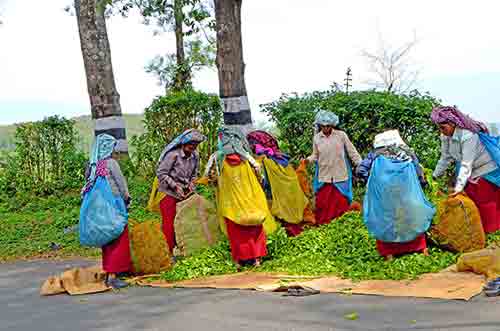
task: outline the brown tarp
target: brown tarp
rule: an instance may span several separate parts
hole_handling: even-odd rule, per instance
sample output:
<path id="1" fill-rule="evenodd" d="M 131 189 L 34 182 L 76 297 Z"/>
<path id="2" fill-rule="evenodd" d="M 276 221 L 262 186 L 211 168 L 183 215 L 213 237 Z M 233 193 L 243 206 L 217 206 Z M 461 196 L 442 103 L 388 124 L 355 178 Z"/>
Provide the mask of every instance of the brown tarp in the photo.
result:
<path id="1" fill-rule="evenodd" d="M 131 284 L 154 287 L 169 288 L 177 287 L 192 288 L 237 289 L 277 292 L 284 291 L 291 287 L 295 288 L 300 287 L 313 289 L 325 293 L 334 293 L 357 294 L 399 297 L 413 297 L 458 300 L 468 300 L 481 292 L 485 282 L 484 276 L 466 272 L 456 272 L 456 267 L 451 267 L 439 273 L 425 274 L 415 280 L 373 280 L 357 282 L 336 277 L 317 277 L 295 276 L 271 273 L 248 272 L 175 282 L 168 282 L 160 280 L 152 280 L 159 275 L 151 275 L 134 278 L 129 280 Z M 71 295 L 86 294 L 103 292 L 110 289 L 104 283 L 104 273 L 99 265 L 88 268 L 78 268 L 69 270 L 57 277 L 49 277 L 40 290 L 40 295 L 53 295 L 67 292 Z"/>
<path id="2" fill-rule="evenodd" d="M 412 297 L 461 300 L 468 300 L 481 292 L 484 284 L 484 277 L 471 273 L 459 273 L 448 269 L 440 273 L 426 274 L 415 280 L 394 281 L 390 280 L 375 280 L 356 282 L 336 277 L 307 278 L 267 273 L 254 273 L 250 272 L 210 277 L 202 279 L 174 282 L 168 282 L 159 280 L 151 281 L 144 279 L 137 284 L 146 286 L 170 288 L 174 287 L 197 288 L 238 289 L 249 289 L 263 291 L 283 291 L 290 287 L 299 287 L 310 288 L 325 293 L 340 293 L 374 295 L 398 297 Z"/>

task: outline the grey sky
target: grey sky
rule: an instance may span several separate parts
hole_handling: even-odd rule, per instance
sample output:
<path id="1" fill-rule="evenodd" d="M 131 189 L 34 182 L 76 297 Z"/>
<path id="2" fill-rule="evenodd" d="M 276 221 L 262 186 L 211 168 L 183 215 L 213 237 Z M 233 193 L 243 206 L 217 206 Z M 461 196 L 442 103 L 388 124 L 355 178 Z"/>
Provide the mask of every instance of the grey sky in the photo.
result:
<path id="1" fill-rule="evenodd" d="M 258 112 L 259 104 L 277 99 L 282 92 L 303 92 L 326 88 L 334 81 L 342 81 L 347 66 L 353 67 L 355 88 L 367 78 L 364 60 L 359 55 L 362 49 L 376 47 L 378 26 L 386 42 L 397 44 L 409 40 L 415 30 L 420 41 L 413 56 L 422 73 L 420 85 L 421 89 L 439 97 L 446 103 L 454 104 L 481 120 L 500 122 L 500 103 L 497 97 L 500 93 L 500 21 L 497 17 L 500 10 L 500 2 L 488 0 L 469 1 L 423 0 L 416 2 L 385 0 L 378 1 L 354 0 L 340 2 L 324 0 L 245 0 L 243 8 L 243 38 L 246 67 L 247 87 L 256 119 L 263 118 Z M 0 124 L 39 119 L 52 114 L 71 116 L 90 113 L 75 17 L 70 16 L 62 10 L 71 0 L 0 0 L 0 7 L 4 23 L 0 30 Z M 150 29 L 141 25 L 139 17 L 133 16 L 128 19 L 113 18 L 108 23 L 114 69 L 124 113 L 140 113 L 151 101 L 154 96 L 163 93 L 154 78 L 144 72 L 144 64 L 156 54 L 174 51 L 174 39 L 169 33 L 154 38 Z M 217 74 L 215 70 L 207 70 L 197 77 L 195 86 L 209 92 L 218 92 Z"/>

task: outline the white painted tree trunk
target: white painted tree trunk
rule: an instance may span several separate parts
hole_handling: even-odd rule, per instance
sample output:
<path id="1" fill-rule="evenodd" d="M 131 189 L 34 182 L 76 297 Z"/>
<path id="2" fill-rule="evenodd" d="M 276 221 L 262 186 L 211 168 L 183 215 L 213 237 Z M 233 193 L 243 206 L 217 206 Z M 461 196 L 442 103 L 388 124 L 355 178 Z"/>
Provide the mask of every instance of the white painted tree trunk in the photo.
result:
<path id="1" fill-rule="evenodd" d="M 242 0 L 215 0 L 216 25 L 217 41 L 217 56 L 216 60 L 218 69 L 220 96 L 224 105 L 224 122 L 226 126 L 240 129 L 245 135 L 253 129 L 252 117 L 249 105 L 244 76 L 245 65 L 243 59 L 243 53 L 241 29 L 241 10 Z"/>
<path id="2" fill-rule="evenodd" d="M 125 124 L 122 114 L 120 102 L 120 96 L 117 90 L 115 83 L 111 59 L 111 55 L 105 20 L 104 9 L 97 5 L 97 0 L 75 0 L 75 6 L 80 38 L 81 50 L 84 63 L 87 81 L 87 87 L 90 101 L 92 118 L 95 119 L 95 135 L 102 133 L 107 133 L 115 137 L 118 141 L 117 151 L 124 154 L 128 154 L 128 146 L 126 138 Z"/>

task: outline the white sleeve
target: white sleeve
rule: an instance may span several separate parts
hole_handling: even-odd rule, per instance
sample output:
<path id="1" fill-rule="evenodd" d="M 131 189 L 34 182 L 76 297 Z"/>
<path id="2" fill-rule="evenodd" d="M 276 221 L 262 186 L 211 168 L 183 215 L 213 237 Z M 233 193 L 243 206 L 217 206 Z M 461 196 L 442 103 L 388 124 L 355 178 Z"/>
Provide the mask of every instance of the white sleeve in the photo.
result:
<path id="1" fill-rule="evenodd" d="M 441 137 L 441 153 L 440 158 L 433 173 L 433 177 L 439 177 L 443 175 L 446 170 L 453 160 L 452 156 L 450 155 L 449 150 L 450 138 L 442 136 Z"/>
<path id="2" fill-rule="evenodd" d="M 205 168 L 204 177 L 208 177 L 212 168 L 213 167 L 215 162 L 216 162 L 217 152 L 214 152 L 210 157 L 207 163 Z M 217 171 L 218 173 L 218 170 Z"/>
<path id="3" fill-rule="evenodd" d="M 477 148 L 479 142 L 479 138 L 477 134 L 475 134 L 469 137 L 468 137 L 461 142 L 462 148 L 462 159 L 460 162 L 460 169 L 458 174 L 456 183 L 455 188 L 455 192 L 459 192 L 463 191 L 467 182 L 471 176 L 472 172 L 472 166 L 475 159 Z"/>

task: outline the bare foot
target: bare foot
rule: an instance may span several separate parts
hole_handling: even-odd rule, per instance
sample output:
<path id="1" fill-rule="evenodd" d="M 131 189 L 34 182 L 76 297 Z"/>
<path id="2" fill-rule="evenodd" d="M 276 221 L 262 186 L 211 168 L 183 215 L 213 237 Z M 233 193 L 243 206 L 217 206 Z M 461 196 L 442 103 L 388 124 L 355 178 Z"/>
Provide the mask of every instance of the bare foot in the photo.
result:
<path id="1" fill-rule="evenodd" d="M 429 256 L 429 253 L 428 248 L 425 248 L 422 253 L 423 253 L 424 256 Z"/>
<path id="2" fill-rule="evenodd" d="M 261 265 L 260 259 L 258 258 L 257 258 L 254 265 L 256 266 L 254 267 L 260 267 Z"/>
<path id="3" fill-rule="evenodd" d="M 387 255 L 386 257 L 385 255 L 385 260 L 388 261 L 392 261 L 394 259 L 393 255 Z"/>

